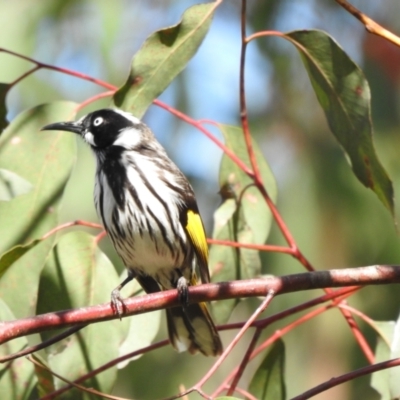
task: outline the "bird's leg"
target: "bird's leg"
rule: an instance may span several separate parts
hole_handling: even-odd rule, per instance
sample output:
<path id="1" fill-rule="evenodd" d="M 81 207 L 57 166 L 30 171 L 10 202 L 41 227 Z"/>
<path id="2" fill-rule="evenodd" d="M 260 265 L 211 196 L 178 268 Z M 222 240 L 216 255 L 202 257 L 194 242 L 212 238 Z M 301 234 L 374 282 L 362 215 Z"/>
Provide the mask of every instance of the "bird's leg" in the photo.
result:
<path id="1" fill-rule="evenodd" d="M 128 274 L 127 278 L 122 281 L 111 293 L 111 304 L 114 309 L 115 309 L 121 320 L 121 316 L 123 312 L 124 304 L 123 300 L 120 294 L 120 290 L 129 282 L 133 280 L 136 276 L 136 275 L 132 269 L 128 269 Z"/>
<path id="2" fill-rule="evenodd" d="M 182 276 L 178 279 L 177 284 L 177 288 L 180 302 L 181 302 L 183 308 L 186 308 L 188 304 L 189 299 L 188 290 L 188 283 L 187 279 L 183 276 Z"/>

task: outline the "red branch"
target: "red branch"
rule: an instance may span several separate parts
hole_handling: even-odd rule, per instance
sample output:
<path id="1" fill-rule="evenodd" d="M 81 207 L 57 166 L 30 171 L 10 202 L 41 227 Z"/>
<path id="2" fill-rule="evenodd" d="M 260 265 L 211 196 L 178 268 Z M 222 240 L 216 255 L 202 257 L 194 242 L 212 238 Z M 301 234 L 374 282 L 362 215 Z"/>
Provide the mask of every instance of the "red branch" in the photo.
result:
<path id="1" fill-rule="evenodd" d="M 320 288 L 378 284 L 400 283 L 400 266 L 379 265 L 366 267 L 296 274 L 279 277 L 268 277 L 264 279 L 255 279 L 227 282 L 207 284 L 189 288 L 189 303 L 197 303 L 202 301 L 221 300 L 235 298 L 266 296 L 272 290 L 276 295 L 287 293 Z M 0 344 L 15 338 L 52 329 L 57 329 L 77 324 L 100 322 L 119 318 L 114 312 L 110 304 L 105 304 L 44 314 L 19 320 L 0 322 Z M 180 306 L 179 297 L 176 290 L 162 292 L 141 296 L 132 297 L 124 300 L 125 310 L 124 317 L 176 306 Z"/>

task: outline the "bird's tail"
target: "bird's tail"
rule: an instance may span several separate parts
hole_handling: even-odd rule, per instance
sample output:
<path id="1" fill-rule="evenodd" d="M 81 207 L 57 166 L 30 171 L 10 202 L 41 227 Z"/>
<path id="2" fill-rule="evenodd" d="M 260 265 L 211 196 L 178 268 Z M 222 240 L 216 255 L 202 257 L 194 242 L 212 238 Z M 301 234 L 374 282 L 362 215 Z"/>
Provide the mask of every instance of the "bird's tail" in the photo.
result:
<path id="1" fill-rule="evenodd" d="M 215 356 L 222 353 L 222 344 L 218 333 L 208 311 L 205 303 L 189 304 L 184 308 L 178 307 L 167 309 L 167 317 L 169 337 L 172 344 L 179 352 L 188 350 L 192 355 L 198 351 L 207 356 Z"/>

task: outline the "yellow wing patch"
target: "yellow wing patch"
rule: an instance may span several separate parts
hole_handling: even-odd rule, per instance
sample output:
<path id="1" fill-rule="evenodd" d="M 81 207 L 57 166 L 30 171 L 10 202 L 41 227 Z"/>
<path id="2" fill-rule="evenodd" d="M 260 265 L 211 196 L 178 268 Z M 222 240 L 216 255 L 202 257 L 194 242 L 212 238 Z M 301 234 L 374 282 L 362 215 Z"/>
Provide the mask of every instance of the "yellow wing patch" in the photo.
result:
<path id="1" fill-rule="evenodd" d="M 208 247 L 205 233 L 203 224 L 200 215 L 192 210 L 187 210 L 187 223 L 185 228 L 189 236 L 192 243 L 199 262 L 200 273 L 203 283 L 206 283 L 210 281 L 208 266 Z"/>

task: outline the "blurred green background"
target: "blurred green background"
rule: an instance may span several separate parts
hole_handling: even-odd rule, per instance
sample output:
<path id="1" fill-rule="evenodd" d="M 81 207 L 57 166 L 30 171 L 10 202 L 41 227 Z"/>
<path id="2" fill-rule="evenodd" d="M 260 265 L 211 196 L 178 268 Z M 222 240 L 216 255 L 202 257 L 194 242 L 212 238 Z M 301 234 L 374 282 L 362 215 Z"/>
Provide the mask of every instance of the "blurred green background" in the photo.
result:
<path id="1" fill-rule="evenodd" d="M 317 269 L 343 268 L 377 264 L 400 264 L 399 234 L 391 217 L 371 191 L 366 189 L 356 180 L 342 151 L 331 134 L 297 52 L 290 44 L 278 38 L 269 37 L 249 44 L 246 68 L 246 92 L 252 133 L 260 145 L 275 176 L 279 187 L 278 208 L 301 249 Z M 184 10 L 195 2 L 191 1 L 141 0 L 42 0 L 33 4 L 30 0 L 2 1 L 0 3 L 1 47 L 50 64 L 79 71 L 119 86 L 125 81 L 132 57 L 146 37 L 155 30 L 176 23 Z M 367 34 L 362 25 L 331 0 L 265 0 L 248 2 L 248 33 L 261 30 L 321 29 L 327 31 L 362 68 L 371 86 L 375 144 L 379 158 L 391 177 L 396 193 L 400 190 L 400 164 L 399 99 L 400 49 L 381 39 Z M 239 101 L 240 1 L 227 1 L 218 9 L 209 33 L 199 51 L 187 68 L 161 96 L 161 100 L 195 118 L 239 125 Z M 366 362 L 341 314 L 334 310 L 300 327 L 284 338 L 286 344 L 288 393 L 290 397 L 330 378 L 363 366 Z M 192 182 L 209 236 L 212 231 L 213 212 L 220 203 L 218 181 L 220 150 L 199 132 L 153 105 L 146 114 L 145 121 Z M 212 360 L 177 354 L 169 347 L 144 356 L 121 371 L 114 391 L 116 395 L 150 399 L 176 393 L 181 382 L 190 387 L 210 367 Z M 55 72 L 41 70 L 16 85 L 7 97 L 8 117 L 10 121 L 22 110 L 61 98 L 81 102 L 104 90 L 94 84 Z M 62 212 L 62 221 L 81 219 L 97 221 L 92 200 L 94 162 L 88 149 L 78 141 L 77 163 L 67 189 Z M 349 302 L 376 320 L 397 319 L 400 300 L 398 286 L 367 287 Z M 400 3 L 395 0 L 385 0 L 379 3 L 354 0 L 353 4 L 394 32 L 400 32 Z M 378 399 L 365 377 L 315 397 L 319 399 Z M 265 254 L 263 258 L 263 273 L 284 275 L 303 271 L 301 264 L 285 255 Z M 0 52 L 0 81 L 10 83 L 34 65 L 23 60 Z M 274 301 L 267 313 L 275 312 L 323 293 L 318 291 L 282 296 Z M 254 299 L 240 304 L 231 321 L 241 321 L 258 302 Z M 101 245 L 122 273 L 123 268 L 106 239 Z M 272 231 L 269 242 L 284 244 L 276 226 Z M 108 99 L 92 103 L 82 113 L 108 105 Z M 360 323 L 371 344 L 375 346 L 374 332 Z M 239 346 L 230 366 L 236 364 L 246 346 Z M 218 383 L 230 368 L 225 367 L 214 380 Z M 226 344 L 234 333 L 222 333 Z M 166 338 L 163 330 L 158 338 Z M 400 204 L 396 202 L 397 215 Z"/>

